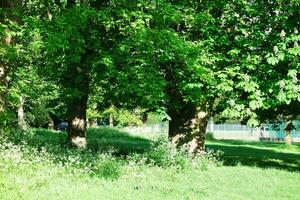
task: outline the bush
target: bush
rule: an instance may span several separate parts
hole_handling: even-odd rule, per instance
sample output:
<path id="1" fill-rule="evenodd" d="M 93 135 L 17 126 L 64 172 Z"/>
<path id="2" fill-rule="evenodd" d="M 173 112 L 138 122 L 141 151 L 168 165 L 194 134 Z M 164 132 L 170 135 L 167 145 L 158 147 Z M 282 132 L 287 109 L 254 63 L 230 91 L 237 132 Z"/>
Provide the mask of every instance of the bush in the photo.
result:
<path id="1" fill-rule="evenodd" d="M 207 132 L 205 135 L 205 139 L 210 141 L 215 140 L 215 139 L 212 132 Z"/>
<path id="2" fill-rule="evenodd" d="M 11 111 L 0 111 L 0 133 L 1 135 L 6 134 L 8 134 L 17 129 L 17 117 L 15 113 Z"/>
<path id="3" fill-rule="evenodd" d="M 133 111 L 128 110 L 124 109 L 118 109 L 114 107 L 111 107 L 107 109 L 101 114 L 103 119 L 109 123 L 108 121 L 110 116 L 110 114 L 113 118 L 113 122 L 114 126 L 119 127 L 135 126 L 139 126 L 143 125 L 143 123 L 139 114 L 138 114 Z"/>
<path id="4" fill-rule="evenodd" d="M 178 169 L 182 169 L 195 168 L 204 170 L 211 166 L 215 165 L 219 165 L 219 158 L 220 152 L 214 152 L 210 150 L 203 154 L 190 154 L 183 148 L 178 149 L 165 138 L 162 137 L 152 143 L 150 149 L 142 155 L 140 157 L 135 155 L 136 158 L 139 158 L 139 161 L 135 161 L 137 162 L 144 163 L 161 167 L 174 167 Z M 140 161 L 143 160 L 143 162 Z"/>
<path id="5" fill-rule="evenodd" d="M 188 154 L 181 150 L 176 149 L 167 139 L 163 138 L 159 138 L 157 141 L 153 142 L 148 152 L 146 152 L 144 156 L 147 158 L 148 163 L 164 167 L 172 167 L 170 166 L 181 168 L 185 168 L 187 163 L 188 163 L 190 158 Z"/>
<path id="6" fill-rule="evenodd" d="M 93 175 L 98 177 L 102 177 L 108 179 L 116 179 L 120 177 L 122 173 L 122 163 L 108 154 L 106 156 L 105 154 L 100 156 L 102 157 L 101 161 L 102 160 L 101 162 L 97 162 L 95 166 L 94 165 Z"/>

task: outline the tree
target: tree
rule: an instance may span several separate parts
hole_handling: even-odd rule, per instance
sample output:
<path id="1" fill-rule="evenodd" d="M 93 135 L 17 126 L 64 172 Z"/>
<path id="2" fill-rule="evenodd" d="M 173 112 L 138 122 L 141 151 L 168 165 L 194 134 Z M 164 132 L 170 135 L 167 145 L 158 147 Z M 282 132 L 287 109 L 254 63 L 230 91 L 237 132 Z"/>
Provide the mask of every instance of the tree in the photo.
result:
<path id="1" fill-rule="evenodd" d="M 298 30 L 299 22 L 292 19 L 299 17 L 299 1 L 242 1 L 238 0 L 228 1 L 222 0 L 212 1 L 191 1 L 163 0 L 149 1 L 145 0 L 131 1 L 88 1 L 56 1 L 46 2 L 34 1 L 30 4 L 24 4 L 24 29 L 32 33 L 31 44 L 37 49 L 38 55 L 34 62 L 40 74 L 57 84 L 61 89 L 61 99 L 67 107 L 69 126 L 68 132 L 70 141 L 86 137 L 86 111 L 90 97 L 97 99 L 96 104 L 104 108 L 111 107 L 132 109 L 137 107 L 165 112 L 170 118 L 169 138 L 178 145 L 185 145 L 190 152 L 196 152 L 204 150 L 204 138 L 208 120 L 211 116 L 220 115 L 224 118 L 232 118 L 237 119 L 251 126 L 257 126 L 264 118 L 264 114 L 268 111 L 280 112 L 284 108 L 291 108 L 299 103 L 299 35 Z M 274 119 L 280 116 L 274 114 Z M 82 140 L 83 146 L 86 139 Z M 41 10 L 36 9 L 43 6 Z"/>
<path id="2" fill-rule="evenodd" d="M 5 40 L 4 44 L 0 46 L 1 60 L 4 64 L 5 73 L 1 82 L 1 102 L 4 102 L 3 108 L 0 114 L 2 124 L 1 128 L 8 128 L 17 127 L 16 124 L 22 129 L 26 128 L 28 123 L 31 125 L 39 127 L 46 123 L 49 119 L 49 115 L 53 110 L 54 106 L 52 106 L 51 112 L 48 108 L 53 100 L 58 99 L 58 91 L 56 86 L 52 83 L 42 78 L 38 72 L 38 66 L 42 56 L 39 50 L 39 34 L 37 33 L 37 29 L 31 29 L 32 20 L 29 20 L 32 14 L 28 9 L 25 2 L 14 0 L 16 1 L 2 1 L 1 12 L 1 22 L 0 27 L 5 31 L 1 31 L 1 35 Z M 37 112 L 38 109 L 42 109 L 42 111 Z"/>
<path id="3" fill-rule="evenodd" d="M 286 135 L 290 135 L 291 130 L 293 129 L 292 120 L 296 118 L 299 113 L 300 98 L 299 95 L 300 88 L 299 79 L 299 57 L 300 53 L 298 45 L 299 39 L 299 21 L 295 20 L 294 19 L 300 16 L 299 7 L 299 2 L 295 1 L 291 2 L 283 1 L 284 2 L 275 1 L 273 2 L 259 2 L 255 8 L 259 11 L 258 16 L 262 19 L 257 24 L 255 29 L 257 37 L 253 39 L 254 43 L 256 46 L 257 58 L 260 54 L 260 58 L 257 62 L 260 67 L 254 68 L 257 70 L 252 72 L 256 77 L 257 83 L 259 84 L 261 92 L 263 96 L 263 102 L 261 107 L 256 110 L 260 122 L 270 121 L 277 123 L 286 122 Z M 251 105 L 255 108 L 255 103 Z"/>
<path id="4" fill-rule="evenodd" d="M 130 35 L 134 35 L 136 27 L 132 27 L 135 22 L 125 21 L 129 19 L 122 18 L 120 11 L 129 6 L 125 1 L 119 4 L 125 7 L 117 7 L 114 2 L 108 2 L 107 7 L 96 8 L 89 6 L 80 4 L 76 6 L 65 7 L 55 14 L 53 12 L 51 19 L 49 17 L 42 20 L 37 19 L 33 24 L 38 27 L 39 33 L 41 40 L 36 42 L 42 42 L 41 51 L 45 51 L 43 60 L 44 66 L 42 69 L 47 77 L 55 81 L 61 86 L 64 102 L 66 102 L 69 127 L 68 126 L 69 140 L 74 143 L 77 140 L 84 144 L 86 135 L 86 112 L 89 95 L 99 87 L 106 90 L 97 94 L 101 100 L 101 94 L 107 103 L 125 107 L 132 107 L 134 102 L 138 100 L 142 100 L 141 104 L 148 105 L 159 98 L 151 98 L 161 91 L 155 86 L 160 85 L 162 81 L 154 82 L 156 79 L 155 74 L 147 75 L 140 66 L 129 67 L 129 63 L 122 65 L 122 58 L 118 57 L 121 46 L 120 43 Z M 111 28 L 112 24 L 119 20 L 122 20 L 118 26 Z M 120 68 L 126 68 L 126 73 L 120 74 Z M 124 23 L 128 30 L 120 29 Z M 140 82 L 133 81 L 132 77 L 137 77 Z M 148 88 L 152 90 L 152 95 L 147 94 L 149 92 Z M 115 21 L 112 21 L 112 16 L 116 16 Z M 147 98 L 142 97 L 143 93 L 147 95 Z M 116 90 L 114 83 L 120 88 Z M 129 94 L 133 94 L 130 99 L 128 99 Z M 152 84 L 147 84 L 148 79 Z M 116 77 L 115 81 L 110 77 Z"/>
<path id="5" fill-rule="evenodd" d="M 221 1 L 207 2 L 157 1 L 146 5 L 140 2 L 141 9 L 151 16 L 148 28 L 142 30 L 127 41 L 126 50 L 122 57 L 130 59 L 142 60 L 144 66 L 159 66 L 159 70 L 165 80 L 164 92 L 162 103 L 171 119 L 169 133 L 170 138 L 178 144 L 186 144 L 190 152 L 202 151 L 204 147 L 204 136 L 209 116 L 220 115 L 224 118 L 235 118 L 251 126 L 256 126 L 263 121 L 260 112 L 282 107 L 288 107 L 291 101 L 299 102 L 299 85 L 298 78 L 299 74 L 297 42 L 299 34 L 296 30 L 287 41 L 294 43 L 294 47 L 287 50 L 287 59 L 284 70 L 279 67 L 278 58 L 271 56 L 270 51 L 277 50 L 276 55 L 282 57 L 278 50 L 278 46 L 272 44 L 280 39 L 280 32 L 287 25 L 290 33 L 298 24 L 293 19 L 299 15 L 299 4 L 295 2 L 281 2 L 273 1 L 269 2 L 253 1 Z M 285 100 L 278 101 L 278 97 L 285 97 L 290 96 Z M 285 85 L 283 90 L 278 85 Z M 283 109 L 278 109 L 283 113 Z"/>
<path id="6" fill-rule="evenodd" d="M 10 75 L 14 73 L 15 68 L 14 64 L 16 56 L 16 46 L 13 40 L 16 33 L 19 21 L 19 18 L 14 11 L 18 10 L 21 6 L 21 1 L 18 0 L 8 1 L 3 0 L 0 4 L 1 5 L 0 12 L 0 119 L 0 123 L 1 127 L 5 127 L 11 124 L 9 122 L 14 120 L 14 115 L 11 110 L 8 101 L 10 95 L 8 90 L 10 81 Z"/>

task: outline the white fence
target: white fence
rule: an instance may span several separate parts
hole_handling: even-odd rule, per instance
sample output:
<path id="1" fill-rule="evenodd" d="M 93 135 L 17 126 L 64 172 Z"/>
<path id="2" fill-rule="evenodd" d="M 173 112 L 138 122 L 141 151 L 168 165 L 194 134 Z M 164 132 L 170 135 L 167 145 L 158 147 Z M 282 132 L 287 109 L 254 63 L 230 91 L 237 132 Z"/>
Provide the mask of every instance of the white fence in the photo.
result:
<path id="1" fill-rule="evenodd" d="M 244 125 L 238 124 L 214 124 L 212 120 L 208 123 L 207 132 L 211 132 L 214 138 L 219 139 L 245 140 L 260 141 L 260 140 L 279 141 L 283 141 L 285 136 L 284 129 L 284 122 L 280 127 L 280 129 L 276 131 L 272 129 L 272 124 L 265 124 L 260 127 L 256 128 L 251 128 Z M 161 135 L 168 135 L 168 122 L 158 124 L 149 126 L 133 127 L 125 127 L 120 129 L 135 135 L 139 135 L 145 137 L 155 137 Z M 300 133 L 299 129 L 292 131 L 292 140 L 295 142 L 300 142 Z M 299 121 L 296 122 L 299 123 Z"/>
<path id="2" fill-rule="evenodd" d="M 121 128 L 121 130 L 125 131 L 133 135 L 139 135 L 145 137 L 155 137 L 161 135 L 167 135 L 168 131 L 168 123 L 159 123 L 161 124 L 152 125 L 148 125 L 137 127 L 133 127 L 135 126 Z"/>
<path id="3" fill-rule="evenodd" d="M 207 131 L 212 133 L 215 139 L 221 139 L 244 140 L 251 140 L 258 141 L 262 140 L 277 141 L 283 141 L 285 136 L 284 126 L 285 128 L 285 126 L 284 122 L 279 125 L 279 129 L 278 130 L 274 130 L 272 124 L 264 124 L 261 126 L 257 128 L 251 128 L 244 125 L 236 124 L 214 124 L 212 120 L 211 120 L 208 126 Z M 299 129 L 298 129 L 291 131 L 292 140 L 295 142 L 299 142 L 300 140 L 300 133 Z M 299 124 L 299 121 L 294 121 L 294 124 Z"/>

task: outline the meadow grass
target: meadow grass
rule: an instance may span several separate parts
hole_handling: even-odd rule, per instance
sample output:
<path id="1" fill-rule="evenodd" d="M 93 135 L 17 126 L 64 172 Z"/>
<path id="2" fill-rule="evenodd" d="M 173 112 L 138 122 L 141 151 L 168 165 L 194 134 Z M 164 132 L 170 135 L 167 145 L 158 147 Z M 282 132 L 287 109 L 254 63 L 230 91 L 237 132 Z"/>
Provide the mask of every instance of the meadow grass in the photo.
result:
<path id="1" fill-rule="evenodd" d="M 285 199 L 298 200 L 300 196 L 300 187 L 299 158 L 300 154 L 298 145 L 290 147 L 283 144 L 242 142 L 236 141 L 208 141 L 207 147 L 216 150 L 221 149 L 225 153 L 221 156 L 225 165 L 220 165 L 219 161 L 210 155 L 205 157 L 191 158 L 180 151 L 176 151 L 163 140 L 152 141 L 141 137 L 133 136 L 127 133 L 113 129 L 103 128 L 99 129 L 90 129 L 88 133 L 89 146 L 83 150 L 71 148 L 66 142 L 66 133 L 39 129 L 31 131 L 25 135 L 11 138 L 2 138 L 0 142 L 0 199 L 76 199 L 159 199 L 196 199 L 206 199 L 211 200 L 216 199 L 255 199 L 261 200 Z M 272 162 L 265 162 L 272 159 Z M 281 163 L 279 168 L 277 163 Z"/>
<path id="2" fill-rule="evenodd" d="M 212 140 L 208 141 L 206 147 L 210 149 L 219 150 L 223 152 L 222 158 L 224 162 L 224 165 L 233 166 L 240 164 L 250 166 L 256 166 L 266 168 L 277 168 L 287 170 L 296 171 L 300 171 L 300 144 L 288 145 L 284 143 L 280 142 L 256 142 L 246 141 L 224 140 Z"/>

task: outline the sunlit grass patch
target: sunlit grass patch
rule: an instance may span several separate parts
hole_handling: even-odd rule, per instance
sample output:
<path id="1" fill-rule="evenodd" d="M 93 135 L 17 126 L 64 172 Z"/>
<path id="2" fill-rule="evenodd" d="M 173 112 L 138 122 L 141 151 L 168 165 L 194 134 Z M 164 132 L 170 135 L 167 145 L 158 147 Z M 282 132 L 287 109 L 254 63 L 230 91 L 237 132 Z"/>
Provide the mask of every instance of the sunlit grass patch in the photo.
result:
<path id="1" fill-rule="evenodd" d="M 91 143 L 84 149 L 71 148 L 66 142 L 67 136 L 65 132 L 51 131 L 40 129 L 34 130 L 20 138 L 2 138 L 0 144 L 0 199 L 6 200 L 17 199 L 72 199 L 76 200 L 95 199 L 191 199 L 222 199 L 226 200 L 237 199 L 280 200 L 284 199 L 293 200 L 298 200 L 299 195 L 300 173 L 294 169 L 298 153 L 290 149 L 288 154 L 284 149 L 269 146 L 265 148 L 261 144 L 219 141 L 209 142 L 208 147 L 224 150 L 224 164 L 229 166 L 222 166 L 214 153 L 195 157 L 191 157 L 183 151 L 174 149 L 166 139 L 161 138 L 155 141 L 135 136 L 115 129 L 101 128 L 88 130 L 88 139 Z M 252 164 L 252 162 L 265 163 L 265 165 Z M 276 169 L 281 164 L 280 170 Z"/>
<path id="2" fill-rule="evenodd" d="M 209 141 L 206 146 L 211 149 L 220 150 L 224 152 L 223 156 L 224 164 L 233 166 L 239 164 L 253 166 L 258 166 L 266 168 L 279 168 L 287 170 L 295 170 L 300 171 L 300 150 L 298 149 L 299 145 L 288 146 L 283 143 L 259 142 L 255 142 L 224 140 L 215 140 L 213 141 Z"/>

